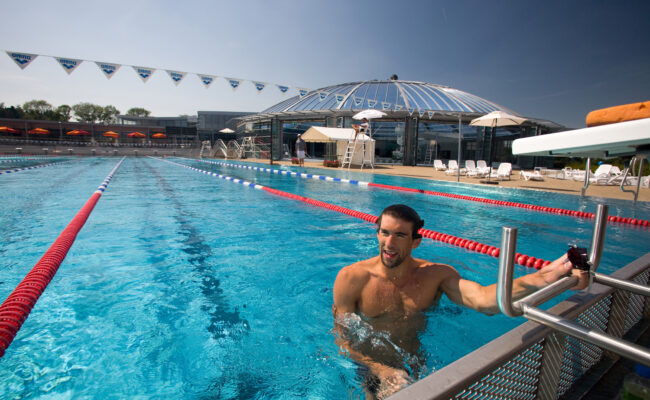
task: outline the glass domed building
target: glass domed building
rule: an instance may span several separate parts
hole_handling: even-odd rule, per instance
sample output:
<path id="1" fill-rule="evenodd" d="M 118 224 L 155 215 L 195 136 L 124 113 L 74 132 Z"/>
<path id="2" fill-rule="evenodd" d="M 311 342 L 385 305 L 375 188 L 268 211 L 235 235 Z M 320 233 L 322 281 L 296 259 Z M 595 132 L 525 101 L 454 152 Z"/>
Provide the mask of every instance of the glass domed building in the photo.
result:
<path id="1" fill-rule="evenodd" d="M 473 119 L 496 110 L 502 110 L 515 115 L 520 115 L 512 110 L 470 93 L 437 84 L 390 79 L 381 81 L 376 80 L 338 84 L 302 93 L 270 107 L 260 113 L 238 119 L 238 136 L 256 136 L 271 143 L 273 159 L 281 159 L 287 152 L 291 154 L 296 137 L 312 126 L 348 128 L 354 121 L 352 116 L 365 109 L 376 109 L 386 113 L 386 117 L 371 120 L 372 137 L 375 141 L 376 162 L 394 162 L 406 165 L 430 163 L 434 159 L 456 159 L 460 148 L 461 159 L 492 159 L 496 161 L 514 161 L 509 146 L 516 138 L 558 131 L 563 127 L 552 122 L 530 118 L 524 125 L 510 128 L 498 128 L 495 136 L 490 128 L 469 126 L 469 122 Z M 318 157 L 323 155 L 324 146 L 309 143 L 308 154 Z"/>

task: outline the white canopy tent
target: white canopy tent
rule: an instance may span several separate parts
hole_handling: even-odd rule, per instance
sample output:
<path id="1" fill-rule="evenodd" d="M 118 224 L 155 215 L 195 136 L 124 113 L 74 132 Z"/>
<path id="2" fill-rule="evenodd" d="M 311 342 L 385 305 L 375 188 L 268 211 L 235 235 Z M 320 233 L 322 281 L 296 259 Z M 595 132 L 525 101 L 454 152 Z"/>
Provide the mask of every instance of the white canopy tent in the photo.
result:
<path id="1" fill-rule="evenodd" d="M 349 141 L 354 139 L 354 129 L 350 128 L 333 128 L 313 126 L 301 135 L 304 142 L 321 143 L 336 143 L 336 154 L 339 161 L 343 160 Z M 360 134 L 356 137 L 358 142 L 366 142 L 366 163 L 370 157 L 371 161 L 374 165 L 375 144 L 375 140 L 364 134 Z M 352 163 L 359 165 L 363 163 L 363 152 L 357 151 L 352 158 Z"/>

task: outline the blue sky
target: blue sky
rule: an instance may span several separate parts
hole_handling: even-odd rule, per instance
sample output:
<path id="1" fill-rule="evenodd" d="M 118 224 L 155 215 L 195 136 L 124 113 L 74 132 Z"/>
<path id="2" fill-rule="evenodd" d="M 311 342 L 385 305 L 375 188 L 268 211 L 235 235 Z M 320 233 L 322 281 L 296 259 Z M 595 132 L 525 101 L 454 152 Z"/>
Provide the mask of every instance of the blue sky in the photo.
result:
<path id="1" fill-rule="evenodd" d="M 547 119 L 572 127 L 583 127 L 586 114 L 592 109 L 650 100 L 650 2 L 642 1 L 418 1 L 300 1 L 296 0 L 182 1 L 35 1 L 23 2 L 0 0 L 3 17 L 0 27 L 1 49 L 47 55 L 159 68 L 146 84 L 140 80 L 131 67 L 124 66 L 108 81 L 94 63 L 85 62 L 69 76 L 52 57 L 39 57 L 23 71 L 6 55 L 0 55 L 0 102 L 15 106 L 32 99 L 44 99 L 55 106 L 83 102 L 115 106 L 123 112 L 132 107 L 144 107 L 157 116 L 193 114 L 200 110 L 260 111 L 296 93 L 296 86 L 312 89 L 344 82 L 386 78 L 395 73 L 402 79 L 429 82 L 449 86 L 481 96 L 530 117 Z M 164 69 L 211 74 L 248 80 L 234 92 L 221 77 L 206 89 L 195 75 L 189 75 L 175 87 Z M 258 94 L 250 80 L 290 86 L 290 92 L 284 95 L 273 85 Z"/>

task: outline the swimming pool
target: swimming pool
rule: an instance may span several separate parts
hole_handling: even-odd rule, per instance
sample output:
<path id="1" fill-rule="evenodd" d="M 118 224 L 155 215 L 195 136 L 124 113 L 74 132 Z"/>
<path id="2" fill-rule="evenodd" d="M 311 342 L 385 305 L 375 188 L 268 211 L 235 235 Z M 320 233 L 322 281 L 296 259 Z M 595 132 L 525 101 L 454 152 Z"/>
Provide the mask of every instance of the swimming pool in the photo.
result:
<path id="1" fill-rule="evenodd" d="M 341 398 L 363 396 L 355 364 L 339 354 L 332 335 L 331 286 L 340 267 L 377 254 L 376 236 L 370 223 L 150 158 L 129 158 L 123 162 L 57 273 L 0 362 L 0 393 L 21 398 L 132 397 L 209 398 Z M 424 219 L 426 228 L 498 246 L 502 225 L 519 227 L 519 252 L 554 260 L 569 242 L 588 245 L 593 221 L 412 193 L 394 192 L 227 167 L 174 158 L 177 163 L 212 171 L 375 215 L 388 205 L 399 202 L 413 206 Z M 4 241 L 0 249 L 0 297 L 7 297 L 115 165 L 118 159 L 91 158 L 80 161 L 0 176 L 1 221 Z M 487 317 L 444 301 L 430 314 L 422 337 L 427 375 L 522 322 L 501 316 Z M 591 199 L 522 190 L 480 189 L 460 184 L 354 173 L 335 169 L 315 173 L 446 192 L 592 211 L 597 203 Z M 466 277 L 487 284 L 496 280 L 497 258 L 425 239 L 413 256 L 449 263 Z M 647 252 L 648 228 L 609 224 L 600 272 L 610 272 Z M 608 200 L 610 213 L 650 220 L 648 204 Z M 519 275 L 532 270 L 517 267 Z"/>

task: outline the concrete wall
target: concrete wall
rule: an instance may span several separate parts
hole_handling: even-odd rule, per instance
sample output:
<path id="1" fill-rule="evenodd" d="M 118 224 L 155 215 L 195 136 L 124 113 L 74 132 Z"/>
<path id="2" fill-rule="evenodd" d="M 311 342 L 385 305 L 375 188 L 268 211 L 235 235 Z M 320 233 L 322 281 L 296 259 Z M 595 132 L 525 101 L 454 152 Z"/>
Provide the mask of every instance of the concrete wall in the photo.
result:
<path id="1" fill-rule="evenodd" d="M 0 154 L 11 155 L 17 154 L 28 155 L 43 155 L 66 156 L 72 155 L 81 156 L 165 156 L 198 157 L 201 148 L 162 148 L 140 147 L 120 147 L 66 146 L 57 145 L 51 146 L 20 144 L 22 145 L 0 145 Z"/>

